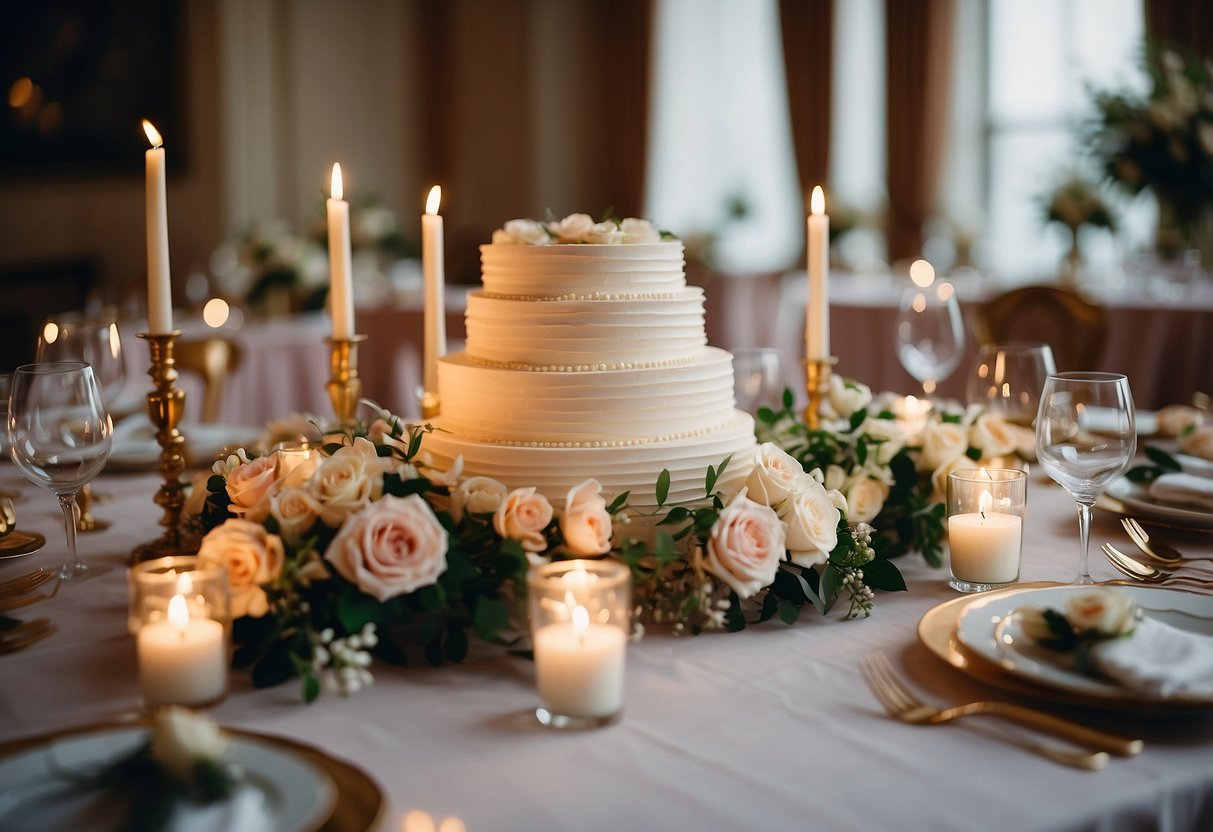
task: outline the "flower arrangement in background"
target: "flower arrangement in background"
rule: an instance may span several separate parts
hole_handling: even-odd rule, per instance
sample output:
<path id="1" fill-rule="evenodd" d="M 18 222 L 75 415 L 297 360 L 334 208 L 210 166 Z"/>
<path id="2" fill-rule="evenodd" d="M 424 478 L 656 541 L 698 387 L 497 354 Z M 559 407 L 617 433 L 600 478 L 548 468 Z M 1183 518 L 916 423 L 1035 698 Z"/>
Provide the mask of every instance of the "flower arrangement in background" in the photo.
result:
<path id="1" fill-rule="evenodd" d="M 329 270 L 324 248 L 313 241 L 295 234 L 284 220 L 253 224 L 235 241 L 223 245 L 212 254 L 211 267 L 221 292 L 230 297 L 240 298 L 257 312 L 267 315 L 278 315 L 323 308 L 327 297 Z"/>
<path id="2" fill-rule="evenodd" d="M 1070 232 L 1071 246 L 1064 264 L 1063 276 L 1071 280 L 1075 280 L 1081 264 L 1080 233 L 1083 227 L 1102 228 L 1114 233 L 1117 224 L 1113 212 L 1103 199 L 1096 187 L 1084 177 L 1076 172 L 1068 172 L 1057 186 L 1040 200 L 1043 217 L 1046 223 L 1060 223 Z"/>
<path id="3" fill-rule="evenodd" d="M 1160 207 L 1159 249 L 1172 251 L 1197 245 L 1200 227 L 1207 222 L 1213 203 L 1213 67 L 1208 60 L 1185 59 L 1171 49 L 1149 54 L 1147 64 L 1153 87 L 1147 98 L 1124 92 L 1099 92 L 1095 94 L 1096 115 L 1091 130 L 1092 147 L 1111 180 L 1132 195 L 1148 187 L 1158 199 Z"/>

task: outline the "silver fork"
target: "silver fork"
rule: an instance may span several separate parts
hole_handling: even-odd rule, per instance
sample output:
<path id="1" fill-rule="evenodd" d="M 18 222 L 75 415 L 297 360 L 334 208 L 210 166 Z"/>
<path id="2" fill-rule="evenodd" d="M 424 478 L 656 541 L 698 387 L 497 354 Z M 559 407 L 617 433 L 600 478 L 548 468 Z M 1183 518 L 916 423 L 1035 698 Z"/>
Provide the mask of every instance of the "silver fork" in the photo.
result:
<path id="1" fill-rule="evenodd" d="M 1029 708 L 1006 702 L 981 701 L 940 709 L 919 700 L 897 677 L 892 667 L 882 652 L 877 651 L 866 656 L 860 662 L 861 675 L 880 702 L 892 716 L 907 723 L 933 725 L 940 724 L 965 716 L 979 714 L 992 715 L 1013 719 L 1034 728 L 1051 732 L 1069 741 L 1096 751 L 1075 752 L 1031 742 L 1033 749 L 1060 763 L 1086 769 L 1098 769 L 1107 765 L 1109 752 L 1122 756 L 1131 756 L 1142 751 L 1143 741 L 1105 733 Z"/>
<path id="2" fill-rule="evenodd" d="M 1152 540 L 1148 533 L 1135 518 L 1127 517 L 1121 520 L 1122 525 L 1138 549 L 1148 557 L 1171 566 L 1186 565 L 1193 562 L 1213 562 L 1213 558 L 1187 558 L 1175 548 L 1162 541 Z"/>
<path id="3" fill-rule="evenodd" d="M 1101 550 L 1107 559 L 1118 571 L 1140 583 L 1164 585 L 1175 583 L 1184 583 L 1213 590 L 1213 579 L 1205 579 L 1173 573 L 1139 561 L 1121 552 L 1108 542 L 1101 546 Z"/>
<path id="4" fill-rule="evenodd" d="M 41 618 L 24 623 L 0 632 L 0 655 L 17 652 L 53 634 L 59 630 L 50 618 Z"/>

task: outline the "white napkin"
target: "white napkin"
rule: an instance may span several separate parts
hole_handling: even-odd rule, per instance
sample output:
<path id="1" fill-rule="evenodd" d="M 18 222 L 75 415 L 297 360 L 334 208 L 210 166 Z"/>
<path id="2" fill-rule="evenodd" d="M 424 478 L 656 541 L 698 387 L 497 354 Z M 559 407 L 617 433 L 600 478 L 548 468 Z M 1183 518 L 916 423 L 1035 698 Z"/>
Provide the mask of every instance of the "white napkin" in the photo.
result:
<path id="1" fill-rule="evenodd" d="M 1213 478 L 1186 473 L 1171 473 L 1160 476 L 1151 484 L 1149 493 L 1153 499 L 1161 502 L 1191 507 L 1213 512 Z"/>
<path id="2" fill-rule="evenodd" d="M 1188 474 L 1208 478 L 1213 478 L 1213 461 L 1207 460 L 1194 456 L 1182 454 L 1178 454 L 1174 457 L 1181 467 L 1182 472 Z"/>
<path id="3" fill-rule="evenodd" d="M 1091 661 L 1102 673 L 1130 689 L 1150 697 L 1167 697 L 1184 694 L 1213 696 L 1213 638 L 1181 630 L 1154 619 L 1144 618 L 1131 636 L 1099 642 L 1091 650 Z"/>
<path id="4" fill-rule="evenodd" d="M 264 793 L 254 788 L 245 786 L 240 788 L 227 800 L 201 806 L 179 805 L 172 817 L 169 827 L 170 832 L 270 832 L 273 828 Z"/>

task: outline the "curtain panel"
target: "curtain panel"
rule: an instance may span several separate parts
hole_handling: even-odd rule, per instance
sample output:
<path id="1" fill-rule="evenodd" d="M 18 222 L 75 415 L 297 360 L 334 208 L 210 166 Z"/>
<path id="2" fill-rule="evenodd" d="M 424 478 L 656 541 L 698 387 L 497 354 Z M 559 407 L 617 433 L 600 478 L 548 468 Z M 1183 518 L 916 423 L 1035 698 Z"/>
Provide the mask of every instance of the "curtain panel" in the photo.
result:
<path id="1" fill-rule="evenodd" d="M 800 187 L 808 212 L 808 197 L 814 185 L 827 185 L 831 130 L 832 99 L 834 0 L 780 0 L 779 7 L 790 122 Z"/>

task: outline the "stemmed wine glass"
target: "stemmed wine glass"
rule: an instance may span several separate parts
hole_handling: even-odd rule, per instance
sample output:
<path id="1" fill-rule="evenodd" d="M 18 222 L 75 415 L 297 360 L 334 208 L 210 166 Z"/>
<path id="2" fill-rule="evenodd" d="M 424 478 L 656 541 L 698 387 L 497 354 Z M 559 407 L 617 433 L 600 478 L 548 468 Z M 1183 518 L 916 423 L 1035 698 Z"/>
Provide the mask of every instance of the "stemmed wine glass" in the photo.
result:
<path id="1" fill-rule="evenodd" d="M 1129 466 L 1136 449 L 1135 408 L 1127 377 L 1121 374 L 1096 372 L 1068 372 L 1049 375 L 1043 389 L 1036 426 L 1037 457 L 1048 475 L 1071 493 L 1078 507 L 1081 553 L 1076 584 L 1091 584 L 1088 561 L 1091 509 L 1097 497 Z"/>
<path id="2" fill-rule="evenodd" d="M 102 392 L 106 409 L 111 412 L 124 388 L 125 380 L 125 366 L 116 308 L 106 307 L 94 315 L 72 313 L 51 318 L 45 322 L 39 335 L 35 360 L 39 363 L 58 361 L 82 361 L 90 365 Z M 89 484 L 85 484 L 80 491 L 78 502 L 80 510 L 77 525 L 78 532 L 101 531 L 110 526 L 108 521 L 96 519 L 91 513 L 92 495 Z"/>
<path id="3" fill-rule="evenodd" d="M 76 495 L 81 487 L 96 477 L 107 461 L 112 443 L 112 423 L 105 409 L 100 388 L 89 365 L 83 362 L 51 362 L 19 366 L 14 374 L 9 403 L 8 430 L 12 459 L 27 479 L 57 496 L 64 515 L 69 555 L 57 575 L 65 579 L 82 575 L 91 569 L 78 556 L 76 544 Z"/>
<path id="4" fill-rule="evenodd" d="M 782 406 L 783 391 L 788 387 L 780 352 L 772 348 L 741 348 L 733 350 L 734 387 L 736 408 L 754 415 L 762 406 L 778 410 Z"/>
<path id="5" fill-rule="evenodd" d="M 903 294 L 897 319 L 897 339 L 899 360 L 908 373 L 922 384 L 924 392 L 928 397 L 934 393 L 938 382 L 950 376 L 956 369 L 962 358 L 965 340 L 963 319 L 953 284 L 942 282 L 937 284 L 919 285 L 906 290 Z"/>
<path id="6" fill-rule="evenodd" d="M 989 344 L 981 346 L 977 363 L 969 377 L 967 385 L 967 400 L 969 404 L 979 404 L 1013 424 L 1030 427 L 1037 414 L 1041 395 L 1048 376 L 1057 372 L 1051 348 L 1044 343 L 1012 342 L 1003 344 Z"/>

